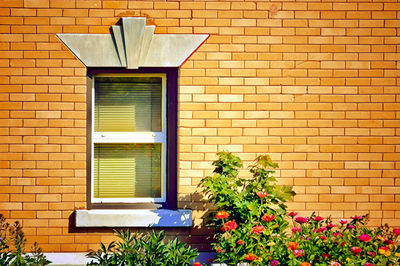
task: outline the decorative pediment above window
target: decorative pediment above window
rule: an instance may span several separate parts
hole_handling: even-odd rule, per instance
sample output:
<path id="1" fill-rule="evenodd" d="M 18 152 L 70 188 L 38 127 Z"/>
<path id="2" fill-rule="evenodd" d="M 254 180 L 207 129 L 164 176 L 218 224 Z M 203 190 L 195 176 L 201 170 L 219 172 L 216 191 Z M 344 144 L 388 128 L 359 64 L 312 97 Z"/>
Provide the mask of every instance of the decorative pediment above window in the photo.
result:
<path id="1" fill-rule="evenodd" d="M 180 67 L 198 48 L 208 37 L 208 35 L 192 34 L 154 34 L 155 26 L 146 26 L 146 18 L 138 17 L 125 17 L 121 19 L 121 25 L 116 25 L 112 26 L 112 34 L 57 34 L 58 37 L 86 67 L 125 67 L 128 69 L 137 69 L 140 67 Z"/>

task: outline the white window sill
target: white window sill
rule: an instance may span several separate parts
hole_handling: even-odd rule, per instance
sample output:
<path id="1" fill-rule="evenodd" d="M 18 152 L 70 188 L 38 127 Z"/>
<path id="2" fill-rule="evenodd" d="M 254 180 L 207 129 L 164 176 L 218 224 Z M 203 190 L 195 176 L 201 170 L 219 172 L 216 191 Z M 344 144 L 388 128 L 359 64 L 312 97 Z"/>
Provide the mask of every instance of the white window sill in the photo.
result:
<path id="1" fill-rule="evenodd" d="M 192 210 L 185 209 L 173 210 L 164 209 L 154 210 L 133 210 L 119 209 L 115 210 L 107 209 L 98 209 L 94 210 L 76 210 L 75 223 L 76 227 L 192 227 Z"/>

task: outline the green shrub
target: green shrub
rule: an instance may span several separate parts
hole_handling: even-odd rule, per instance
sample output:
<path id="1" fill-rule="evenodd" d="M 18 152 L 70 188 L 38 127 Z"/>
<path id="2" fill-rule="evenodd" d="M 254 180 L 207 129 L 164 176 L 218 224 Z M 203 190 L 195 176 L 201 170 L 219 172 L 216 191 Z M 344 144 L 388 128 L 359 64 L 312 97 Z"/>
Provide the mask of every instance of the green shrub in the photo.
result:
<path id="1" fill-rule="evenodd" d="M 215 261 L 234 265 L 243 261 L 257 261 L 262 263 L 261 259 L 268 256 L 270 251 L 277 248 L 270 245 L 277 242 L 285 233 L 288 223 L 286 219 L 286 201 L 291 199 L 294 194 L 290 186 L 278 186 L 273 175 L 276 171 L 270 170 L 279 166 L 272 162 L 269 156 L 259 156 L 250 168 L 253 177 L 248 179 L 238 177 L 238 172 L 242 164 L 240 158 L 228 152 L 219 152 L 217 160 L 212 163 L 215 167 L 213 175 L 206 177 L 200 182 L 199 186 L 210 202 L 214 204 L 217 210 L 211 213 L 209 225 L 216 227 L 214 238 L 218 241 L 212 246 L 217 253 Z"/>
<path id="2" fill-rule="evenodd" d="M 26 238 L 21 226 L 19 222 L 17 221 L 12 225 L 8 223 L 2 214 L 0 214 L 0 265 L 13 265 L 17 266 L 28 265 L 46 265 L 50 263 L 46 258 L 39 247 L 38 247 L 36 241 L 31 251 L 31 255 L 26 254 L 25 248 L 26 242 Z"/>
<path id="3" fill-rule="evenodd" d="M 132 234 L 129 230 L 115 230 L 115 234 L 120 240 L 116 242 L 114 241 L 107 246 L 101 243 L 101 248 L 96 251 L 91 250 L 86 256 L 93 259 L 88 265 L 130 265 L 145 266 L 190 265 L 190 261 L 194 259 L 198 256 L 198 251 L 183 243 L 180 243 L 177 238 L 171 241 L 165 242 L 165 232 L 161 231 L 157 233 L 153 231 L 149 234 L 143 235 L 136 233 Z"/>

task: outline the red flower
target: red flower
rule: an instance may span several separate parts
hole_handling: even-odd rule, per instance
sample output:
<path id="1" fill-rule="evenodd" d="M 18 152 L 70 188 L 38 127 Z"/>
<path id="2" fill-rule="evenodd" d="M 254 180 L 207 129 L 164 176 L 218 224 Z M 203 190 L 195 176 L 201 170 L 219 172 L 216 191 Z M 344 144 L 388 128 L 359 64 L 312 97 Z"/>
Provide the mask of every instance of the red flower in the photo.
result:
<path id="1" fill-rule="evenodd" d="M 326 240 L 328 239 L 324 236 L 322 234 L 319 238 L 322 240 Z"/>
<path id="2" fill-rule="evenodd" d="M 236 240 L 238 241 L 236 243 L 240 245 L 244 244 L 244 241 L 240 240 Z"/>
<path id="3" fill-rule="evenodd" d="M 295 221 L 301 224 L 302 223 L 307 223 L 308 222 L 308 218 L 306 217 L 296 217 Z"/>
<path id="4" fill-rule="evenodd" d="M 289 242 L 288 246 L 288 250 L 296 250 L 298 246 L 298 243 L 296 242 Z"/>
<path id="5" fill-rule="evenodd" d="M 317 233 L 323 232 L 327 230 L 327 228 L 325 227 L 321 227 L 317 229 Z"/>
<path id="6" fill-rule="evenodd" d="M 258 235 L 264 232 L 265 231 L 265 227 L 261 225 L 257 226 L 254 226 L 252 229 L 251 233 L 255 233 L 253 234 Z"/>
<path id="7" fill-rule="evenodd" d="M 234 230 L 238 227 L 237 222 L 236 224 L 235 220 L 232 220 L 232 221 L 227 222 L 224 224 L 225 225 L 221 227 L 221 230 L 225 232 L 225 231 Z"/>
<path id="8" fill-rule="evenodd" d="M 393 231 L 396 236 L 400 235 L 400 228 L 396 228 L 398 229 L 394 229 Z"/>
<path id="9" fill-rule="evenodd" d="M 356 216 L 351 216 L 351 219 L 356 220 L 361 220 L 362 218 L 362 216 L 360 216 L 354 215 Z"/>
<path id="10" fill-rule="evenodd" d="M 229 217 L 230 215 L 227 211 L 223 210 L 218 212 L 217 211 L 216 218 L 219 219 L 224 219 Z"/>
<path id="11" fill-rule="evenodd" d="M 274 220 L 275 216 L 273 215 L 265 214 L 267 215 L 264 215 L 261 219 L 266 222 L 272 222 L 270 221 Z"/>
<path id="12" fill-rule="evenodd" d="M 291 229 L 293 233 L 300 232 L 301 232 L 301 228 L 299 227 L 294 227 Z"/>
<path id="13" fill-rule="evenodd" d="M 245 256 L 245 260 L 252 261 L 256 260 L 257 258 L 257 256 L 251 253 L 249 253 Z"/>
<path id="14" fill-rule="evenodd" d="M 356 246 L 357 247 L 352 247 L 351 250 L 353 253 L 354 254 L 358 254 L 362 252 L 362 249 L 361 248 Z"/>
<path id="15" fill-rule="evenodd" d="M 288 216 L 293 217 L 297 216 L 299 214 L 296 212 L 290 212 L 289 211 Z"/>
<path id="16" fill-rule="evenodd" d="M 256 193 L 258 197 L 262 199 L 268 196 L 268 193 L 264 192 L 258 192 Z"/>
<path id="17" fill-rule="evenodd" d="M 317 217 L 313 217 L 313 220 L 318 222 L 323 220 L 324 219 L 320 216 L 315 216 Z"/>
<path id="18" fill-rule="evenodd" d="M 372 239 L 371 238 L 369 235 L 363 234 L 359 236 L 359 239 L 364 242 L 368 242 Z"/>
<path id="19" fill-rule="evenodd" d="M 390 240 L 391 239 L 387 239 L 384 241 L 384 245 L 385 244 L 387 245 L 394 244 L 394 241 Z"/>
<path id="20" fill-rule="evenodd" d="M 221 250 L 219 246 L 217 249 L 217 253 L 224 253 L 225 251 L 226 250 Z"/>
<path id="21" fill-rule="evenodd" d="M 195 262 L 194 261 L 193 266 L 201 266 L 201 263 L 199 262 Z"/>
<path id="22" fill-rule="evenodd" d="M 348 222 L 348 221 L 344 219 L 340 219 L 339 222 L 339 223 L 343 224 L 347 224 Z"/>
<path id="23" fill-rule="evenodd" d="M 303 262 L 299 265 L 302 266 L 310 266 L 310 263 L 306 262 Z"/>
<path id="24" fill-rule="evenodd" d="M 304 251 L 302 250 L 297 250 L 297 249 L 293 251 L 294 256 L 296 257 L 300 257 L 304 256 Z"/>
<path id="25" fill-rule="evenodd" d="M 325 259 L 329 258 L 331 256 L 329 254 L 325 253 L 321 255 L 323 256 L 322 257 Z"/>

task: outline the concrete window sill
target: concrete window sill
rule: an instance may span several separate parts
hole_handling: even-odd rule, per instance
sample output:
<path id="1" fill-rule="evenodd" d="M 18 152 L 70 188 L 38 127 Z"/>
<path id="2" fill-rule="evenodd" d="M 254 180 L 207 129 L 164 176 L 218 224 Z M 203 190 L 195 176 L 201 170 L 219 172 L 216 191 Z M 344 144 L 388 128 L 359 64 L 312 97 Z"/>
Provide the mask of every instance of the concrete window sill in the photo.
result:
<path id="1" fill-rule="evenodd" d="M 110 210 L 111 209 L 103 210 L 76 210 L 75 223 L 76 227 L 192 227 L 192 210 L 183 209 L 175 210 L 162 209 L 156 210 L 128 210 L 124 209 Z"/>

